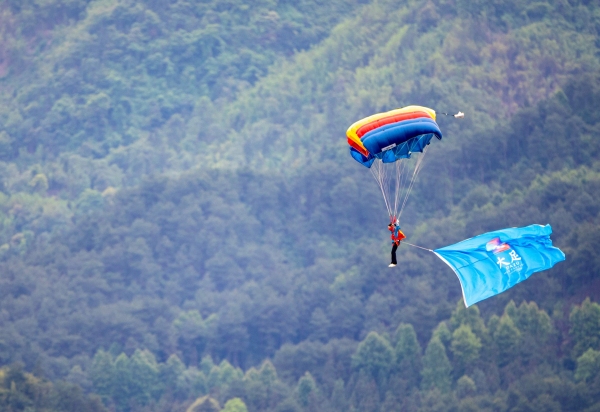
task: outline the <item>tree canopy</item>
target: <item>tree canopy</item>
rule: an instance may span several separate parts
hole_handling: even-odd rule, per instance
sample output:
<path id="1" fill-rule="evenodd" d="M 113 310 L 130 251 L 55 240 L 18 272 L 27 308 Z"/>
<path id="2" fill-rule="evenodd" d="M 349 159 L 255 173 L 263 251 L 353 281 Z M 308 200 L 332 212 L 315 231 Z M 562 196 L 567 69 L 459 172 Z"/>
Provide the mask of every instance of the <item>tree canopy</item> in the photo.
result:
<path id="1" fill-rule="evenodd" d="M 457 0 L 300 1 L 10 0 L 0 3 L 0 404 L 5 410 L 152 411 L 453 411 L 592 410 L 599 405 L 600 260 L 596 251 L 600 238 L 600 103 L 599 5 L 595 2 L 564 1 L 520 2 L 468 2 Z M 474 307 L 461 307 L 459 282 L 447 267 L 425 251 L 401 245 L 396 269 L 387 269 L 389 246 L 385 209 L 374 181 L 348 156 L 344 132 L 357 118 L 409 104 L 422 104 L 441 112 L 464 111 L 462 122 L 439 116 L 444 139 L 429 151 L 405 212 L 403 230 L 412 244 L 435 248 L 502 227 L 551 223 L 554 241 L 567 255 L 566 262 Z"/>

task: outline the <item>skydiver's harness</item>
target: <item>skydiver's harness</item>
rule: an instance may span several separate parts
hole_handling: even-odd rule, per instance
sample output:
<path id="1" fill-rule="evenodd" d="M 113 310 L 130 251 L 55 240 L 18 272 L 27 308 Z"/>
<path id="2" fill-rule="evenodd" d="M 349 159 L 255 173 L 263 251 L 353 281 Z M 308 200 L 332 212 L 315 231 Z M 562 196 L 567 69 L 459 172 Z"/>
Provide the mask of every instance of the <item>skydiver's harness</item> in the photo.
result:
<path id="1" fill-rule="evenodd" d="M 395 225 L 393 224 L 392 226 L 387 228 L 392 232 L 391 235 L 392 242 L 398 246 L 402 240 L 406 238 L 406 237 L 402 231 L 401 232 L 400 227 L 399 225 Z"/>

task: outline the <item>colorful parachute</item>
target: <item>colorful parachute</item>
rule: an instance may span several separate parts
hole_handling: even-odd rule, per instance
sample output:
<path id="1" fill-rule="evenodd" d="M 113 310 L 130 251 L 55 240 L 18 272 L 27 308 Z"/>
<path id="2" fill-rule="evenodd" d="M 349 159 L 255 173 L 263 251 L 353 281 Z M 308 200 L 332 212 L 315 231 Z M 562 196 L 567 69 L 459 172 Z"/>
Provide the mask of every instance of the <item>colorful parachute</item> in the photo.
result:
<path id="1" fill-rule="evenodd" d="M 352 157 L 371 171 L 381 190 L 391 220 L 398 219 L 401 215 L 418 173 L 427 147 L 434 136 L 441 140 L 442 134 L 435 120 L 436 116 L 435 111 L 429 108 L 420 106 L 408 106 L 403 108 L 370 116 L 356 122 L 347 130 L 347 139 Z M 423 153 L 415 162 L 405 162 L 415 152 Z"/>
<path id="2" fill-rule="evenodd" d="M 356 122 L 347 130 L 347 136 L 348 142 L 351 147 L 351 155 L 360 163 L 369 168 L 375 159 L 380 159 L 385 163 L 390 163 L 403 158 L 409 158 L 412 152 L 421 152 L 434 135 L 441 140 L 442 134 L 435 120 L 436 115 L 434 110 L 420 106 L 409 106 L 402 108 L 370 116 Z"/>
<path id="3" fill-rule="evenodd" d="M 458 277 L 462 288 L 464 302 L 467 307 L 482 300 L 500 293 L 530 277 L 533 273 L 551 268 L 558 262 L 565 260 L 565 255 L 560 249 L 553 246 L 550 237 L 552 230 L 550 225 L 532 225 L 525 227 L 504 229 L 483 234 L 443 248 L 431 251 L 452 268 Z"/>

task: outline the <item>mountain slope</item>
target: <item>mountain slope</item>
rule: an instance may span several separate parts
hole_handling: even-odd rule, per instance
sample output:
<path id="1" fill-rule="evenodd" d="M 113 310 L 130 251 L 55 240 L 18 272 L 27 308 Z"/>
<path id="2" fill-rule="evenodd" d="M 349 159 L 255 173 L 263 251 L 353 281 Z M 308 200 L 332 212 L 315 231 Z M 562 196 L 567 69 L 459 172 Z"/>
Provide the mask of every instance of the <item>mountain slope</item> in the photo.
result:
<path id="1" fill-rule="evenodd" d="M 242 397 L 251 410 L 486 410 L 579 410 L 597 405 L 598 315 L 600 292 L 596 246 L 600 240 L 599 77 L 595 4 L 497 2 L 493 3 L 380 1 L 369 4 L 264 2 L 252 9 L 243 3 L 81 1 L 63 9 L 3 3 L 3 36 L 1 139 L 4 160 L 0 165 L 0 363 L 20 361 L 54 379 L 66 379 L 98 393 L 116 411 L 186 409 L 197 396 Z M 429 252 L 402 245 L 397 269 L 388 269 L 389 244 L 384 206 L 369 172 L 350 158 L 343 134 L 347 126 L 362 116 L 409 103 L 426 104 L 440 111 L 463 110 L 464 122 L 439 116 L 445 139 L 432 145 L 403 218 L 408 241 L 432 249 L 490 230 L 534 223 L 553 225 L 553 241 L 567 253 L 566 261 L 467 311 L 460 306 L 460 285 L 451 270 Z M 216 39 L 211 57 L 188 50 Z M 14 51 L 27 51 L 19 64 Z M 300 27 L 290 40 L 289 26 Z"/>

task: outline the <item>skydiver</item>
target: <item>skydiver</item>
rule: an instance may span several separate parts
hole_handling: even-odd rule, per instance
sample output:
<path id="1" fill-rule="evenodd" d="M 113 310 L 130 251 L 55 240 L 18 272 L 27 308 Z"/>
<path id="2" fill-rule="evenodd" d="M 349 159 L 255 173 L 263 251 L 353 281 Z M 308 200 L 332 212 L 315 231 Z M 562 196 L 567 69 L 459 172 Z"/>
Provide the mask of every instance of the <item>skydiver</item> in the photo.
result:
<path id="1" fill-rule="evenodd" d="M 391 262 L 389 267 L 393 267 L 397 265 L 396 252 L 398 247 L 403 239 L 407 238 L 402 231 L 398 220 L 395 220 L 394 223 L 390 223 L 388 226 L 388 229 L 391 233 L 391 237 L 393 244 L 391 252 Z"/>

